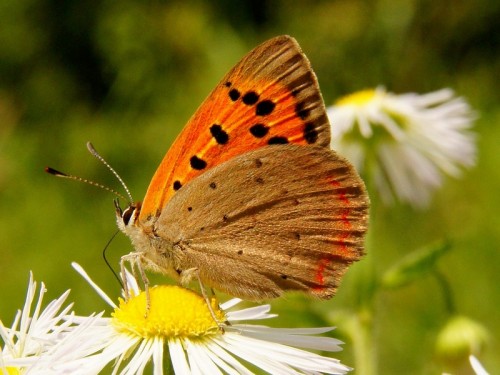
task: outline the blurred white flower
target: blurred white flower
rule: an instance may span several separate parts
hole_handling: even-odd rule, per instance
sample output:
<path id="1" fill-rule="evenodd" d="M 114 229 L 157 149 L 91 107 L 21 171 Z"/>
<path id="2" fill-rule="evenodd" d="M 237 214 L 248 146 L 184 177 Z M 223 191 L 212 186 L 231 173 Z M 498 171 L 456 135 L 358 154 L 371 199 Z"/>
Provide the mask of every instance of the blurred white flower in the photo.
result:
<path id="1" fill-rule="evenodd" d="M 342 98 L 326 110 L 332 125 L 332 148 L 349 159 L 376 189 L 385 203 L 393 203 L 395 198 L 419 208 L 427 206 L 433 191 L 443 184 L 443 174 L 455 177 L 459 177 L 462 169 L 475 165 L 476 153 L 475 135 L 470 131 L 475 116 L 467 102 L 462 97 L 455 97 L 453 90 L 445 89 L 422 95 L 411 93 L 398 95 L 388 92 L 383 88 L 358 92 Z"/>
<path id="2" fill-rule="evenodd" d="M 70 292 L 67 291 L 57 299 L 52 301 L 42 310 L 43 298 L 46 291 L 44 284 L 41 284 L 36 304 L 33 310 L 33 303 L 36 297 L 37 283 L 33 280 L 33 276 L 31 273 L 25 303 L 23 309 L 18 311 L 10 328 L 5 327 L 2 321 L 0 320 L 0 356 L 0 373 L 15 374 L 42 374 L 47 369 L 42 363 L 44 358 L 56 347 L 59 341 L 71 328 L 72 324 L 70 312 L 72 304 L 62 308 Z M 56 358 L 52 364 L 56 365 L 62 362 L 64 358 Z"/>
<path id="3" fill-rule="evenodd" d="M 489 374 L 485 369 L 478 359 L 473 355 L 470 355 L 469 358 L 470 364 L 476 375 L 489 375 Z"/>
<path id="4" fill-rule="evenodd" d="M 257 325 L 240 324 L 241 320 L 258 320 L 277 316 L 269 313 L 269 304 L 240 310 L 231 310 L 241 300 L 233 299 L 219 306 L 213 299 L 212 309 L 220 322 L 224 322 L 221 327 L 214 321 L 204 298 L 192 291 L 176 286 L 157 286 L 150 289 L 151 309 L 146 313 L 146 297 L 129 273 L 127 277 L 132 296 L 128 301 L 121 300 L 118 307 L 93 283 L 80 266 L 73 265 L 114 308 L 111 318 L 93 317 L 89 325 L 87 317 L 76 317 L 74 321 L 87 326 L 74 337 L 66 336 L 66 350 L 88 353 L 84 359 L 80 354 L 73 362 L 68 361 L 58 370 L 73 374 L 97 374 L 111 363 L 113 367 L 113 374 L 142 374 L 147 364 L 152 361 L 153 374 L 162 374 L 167 363 L 171 363 L 171 367 L 176 374 L 251 374 L 248 364 L 272 374 L 343 374 L 351 370 L 337 360 L 299 349 L 303 348 L 327 351 L 339 351 L 341 342 L 333 338 L 316 336 L 333 328 L 280 329 Z"/>

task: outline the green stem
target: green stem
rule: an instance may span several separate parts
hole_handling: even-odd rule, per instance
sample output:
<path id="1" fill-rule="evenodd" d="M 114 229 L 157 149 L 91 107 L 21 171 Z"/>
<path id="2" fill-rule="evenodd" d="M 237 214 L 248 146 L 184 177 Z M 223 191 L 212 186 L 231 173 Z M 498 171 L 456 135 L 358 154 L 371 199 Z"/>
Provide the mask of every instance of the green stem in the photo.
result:
<path id="1" fill-rule="evenodd" d="M 368 251 L 366 256 L 361 262 L 357 264 L 355 270 L 355 289 L 357 292 L 355 298 L 356 304 L 355 311 L 349 320 L 349 330 L 352 340 L 355 363 L 355 373 L 358 375 L 377 375 L 377 353 L 374 335 L 374 320 L 376 317 L 376 305 L 375 301 L 376 293 L 378 288 L 375 273 L 374 254 Z M 370 236 L 367 237 L 367 247 L 370 248 Z"/>
<path id="2" fill-rule="evenodd" d="M 374 246 L 374 219 L 377 214 L 377 210 L 376 199 L 372 199 L 371 206 L 369 212 L 370 218 L 369 228 L 366 236 L 365 245 L 366 255 L 357 266 L 356 273 L 356 283 L 357 297 L 355 313 L 350 320 L 350 331 L 352 339 L 355 362 L 355 367 L 354 372 L 358 375 L 377 375 L 377 353 L 374 335 L 374 322 L 376 318 L 376 306 L 375 299 L 378 288 L 375 263 L 376 255 L 376 246 Z M 374 187 L 368 176 L 364 176 L 367 189 L 370 192 L 374 191 Z M 369 156 L 366 160 L 372 160 Z"/>
<path id="3" fill-rule="evenodd" d="M 432 274 L 438 282 L 442 292 L 445 305 L 447 312 L 451 315 L 455 314 L 456 310 L 453 296 L 452 289 L 448 280 L 443 273 L 438 270 L 439 269 L 434 268 Z"/>
<path id="4" fill-rule="evenodd" d="M 355 373 L 358 375 L 373 375 L 377 374 L 376 365 L 376 354 L 373 337 L 373 323 L 371 313 L 366 310 L 365 311 L 361 311 L 352 318 L 351 325 L 351 330 L 354 354 L 355 356 Z"/>

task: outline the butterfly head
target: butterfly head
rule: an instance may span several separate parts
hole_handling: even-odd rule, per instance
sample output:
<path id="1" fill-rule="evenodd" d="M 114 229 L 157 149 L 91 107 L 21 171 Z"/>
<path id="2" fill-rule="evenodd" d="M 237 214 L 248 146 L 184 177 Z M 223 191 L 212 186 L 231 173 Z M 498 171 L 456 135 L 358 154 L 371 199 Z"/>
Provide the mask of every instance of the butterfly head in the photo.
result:
<path id="1" fill-rule="evenodd" d="M 114 200 L 116 216 L 117 224 L 120 230 L 127 233 L 127 228 L 129 228 L 136 225 L 140 213 L 141 207 L 141 202 L 130 203 L 125 209 L 122 209 L 117 198 Z"/>

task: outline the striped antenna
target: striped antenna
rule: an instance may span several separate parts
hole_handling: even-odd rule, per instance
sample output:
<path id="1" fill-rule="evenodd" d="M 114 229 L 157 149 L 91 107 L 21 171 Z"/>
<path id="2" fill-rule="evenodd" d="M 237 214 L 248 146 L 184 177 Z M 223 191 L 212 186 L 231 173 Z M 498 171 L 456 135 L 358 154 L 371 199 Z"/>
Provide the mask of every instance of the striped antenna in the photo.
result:
<path id="1" fill-rule="evenodd" d="M 129 203 L 133 203 L 134 201 L 130 192 L 128 188 L 123 180 L 119 175 L 110 165 L 95 149 L 91 142 L 87 142 L 87 147 L 90 153 L 109 169 L 117 179 L 120 183 L 126 192 L 129 199 Z"/>
<path id="2" fill-rule="evenodd" d="M 127 193 L 127 197 L 126 197 L 115 190 L 97 182 L 62 172 L 50 167 L 45 167 L 45 172 L 53 175 L 57 177 L 64 178 L 85 183 L 102 189 L 112 193 L 122 199 L 126 201 L 128 200 L 131 205 L 134 202 L 131 194 L 128 188 L 121 177 L 118 174 L 100 154 L 98 153 L 90 142 L 87 142 L 87 147 L 90 153 L 109 169 L 112 173 L 117 179 Z"/>

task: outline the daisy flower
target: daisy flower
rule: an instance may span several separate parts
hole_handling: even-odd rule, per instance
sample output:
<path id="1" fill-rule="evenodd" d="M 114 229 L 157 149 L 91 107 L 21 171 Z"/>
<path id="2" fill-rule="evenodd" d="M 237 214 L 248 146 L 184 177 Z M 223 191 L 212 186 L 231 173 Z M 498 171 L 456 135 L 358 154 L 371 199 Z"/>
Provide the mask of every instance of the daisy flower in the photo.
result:
<path id="1" fill-rule="evenodd" d="M 341 342 L 336 339 L 317 335 L 333 330 L 330 328 L 313 328 L 285 329 L 240 323 L 249 320 L 264 320 L 277 316 L 269 313 L 269 304 L 238 310 L 233 308 L 242 301 L 235 298 L 219 306 L 213 299 L 211 308 L 220 322 L 226 322 L 219 326 L 214 320 L 204 298 L 193 291 L 176 286 L 161 285 L 150 288 L 150 309 L 146 312 L 146 297 L 130 274 L 126 276 L 131 293 L 130 300 L 120 299 L 118 306 L 94 283 L 80 266 L 74 264 L 75 269 L 87 279 L 96 290 L 115 310 L 110 317 L 93 317 L 89 325 L 87 317 L 75 317 L 75 322 L 86 325 L 84 329 L 65 337 L 65 351 L 82 352 L 89 354 L 84 358 L 78 354 L 73 362 L 67 361 L 58 370 L 73 374 L 97 374 L 107 366 L 113 365 L 112 374 L 142 374 L 148 363 L 152 363 L 153 374 L 163 374 L 166 367 L 178 374 L 252 374 L 252 369 L 260 369 L 271 374 L 343 374 L 351 370 L 335 359 L 322 356 L 299 348 L 327 351 L 339 351 Z"/>
<path id="2" fill-rule="evenodd" d="M 385 203 L 393 203 L 395 198 L 418 208 L 428 205 L 431 193 L 443 184 L 443 175 L 458 177 L 463 169 L 475 165 L 476 153 L 475 136 L 470 130 L 475 117 L 468 103 L 463 98 L 455 97 L 453 90 L 444 89 L 423 95 L 412 93 L 397 95 L 380 88 L 361 91 L 342 98 L 326 110 L 332 125 L 332 147 L 351 161 L 360 172 L 369 178 Z"/>
<path id="3" fill-rule="evenodd" d="M 0 374 L 17 374 L 34 373 L 39 374 L 41 360 L 55 346 L 62 336 L 66 334 L 72 324 L 70 312 L 72 304 L 63 307 L 70 291 L 67 291 L 57 299 L 52 301 L 42 310 L 43 300 L 46 290 L 44 284 L 41 284 L 37 299 L 36 294 L 37 283 L 32 279 L 34 275 L 30 274 L 26 299 L 23 309 L 18 311 L 10 328 L 6 327 L 0 319 Z M 36 298 L 36 303 L 34 309 L 32 308 Z"/>

